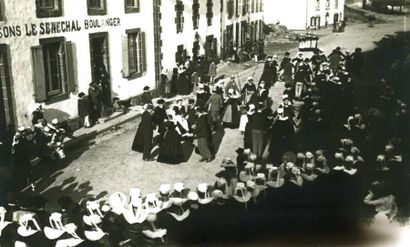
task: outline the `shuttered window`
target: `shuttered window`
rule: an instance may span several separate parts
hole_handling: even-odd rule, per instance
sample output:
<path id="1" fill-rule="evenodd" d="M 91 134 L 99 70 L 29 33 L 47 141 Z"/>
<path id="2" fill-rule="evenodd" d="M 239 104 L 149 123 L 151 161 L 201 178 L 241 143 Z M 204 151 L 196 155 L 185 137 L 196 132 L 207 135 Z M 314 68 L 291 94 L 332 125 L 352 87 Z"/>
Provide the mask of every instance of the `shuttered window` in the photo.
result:
<path id="1" fill-rule="evenodd" d="M 139 77 L 143 75 L 146 70 L 146 61 L 145 32 L 141 32 L 140 29 L 134 29 L 130 30 L 126 30 L 126 35 L 123 36 L 123 77 L 130 79 L 134 79 Z"/>
<path id="2" fill-rule="evenodd" d="M 62 0 L 36 0 L 36 14 L 38 18 L 58 17 L 63 15 L 62 14 Z"/>
<path id="3" fill-rule="evenodd" d="M 319 11 L 320 9 L 320 0 L 316 0 L 316 8 L 315 6 L 316 11 Z"/>
<path id="4" fill-rule="evenodd" d="M 231 19 L 233 17 L 234 13 L 234 1 L 232 0 L 228 0 L 227 5 L 228 20 L 229 19 Z"/>
<path id="5" fill-rule="evenodd" d="M 339 8 L 339 1 L 338 0 L 334 0 L 334 8 L 337 9 Z"/>
<path id="6" fill-rule="evenodd" d="M 193 28 L 196 29 L 198 29 L 199 25 L 200 14 L 199 11 L 200 7 L 199 0 L 193 0 L 192 11 Z"/>
<path id="7" fill-rule="evenodd" d="M 62 100 L 67 99 L 70 92 L 75 92 L 77 83 L 75 73 L 74 63 L 73 44 L 70 42 L 63 41 L 63 38 L 51 38 L 53 39 L 40 40 L 41 45 L 39 46 L 32 47 L 33 77 L 35 96 L 36 102 L 43 102 L 50 103 Z"/>
<path id="8" fill-rule="evenodd" d="M 244 1 L 242 7 L 242 14 L 243 16 L 247 14 L 248 10 L 248 6 L 249 2 L 248 1 L 250 0 L 242 0 Z"/>
<path id="9" fill-rule="evenodd" d="M 330 0 L 326 0 L 326 10 L 329 10 L 330 8 Z"/>
<path id="10" fill-rule="evenodd" d="M 176 32 L 179 33 L 183 32 L 184 22 L 184 15 L 183 17 L 184 10 L 184 6 L 182 1 L 178 0 L 177 1 L 175 6 L 176 16 L 175 20 L 176 26 Z"/>
<path id="11" fill-rule="evenodd" d="M 106 4 L 106 0 L 87 0 L 87 5 L 88 15 L 105 15 L 107 12 Z"/>
<path id="12" fill-rule="evenodd" d="M 207 8 L 206 16 L 207 18 L 207 26 L 212 26 L 213 14 L 213 1 L 211 0 L 207 0 L 206 6 Z"/>
<path id="13" fill-rule="evenodd" d="M 124 0 L 125 12 L 126 13 L 135 13 L 140 11 L 140 0 Z"/>
<path id="14" fill-rule="evenodd" d="M 242 8 L 242 0 L 238 0 L 237 3 L 237 9 L 236 7 L 237 11 L 236 9 L 237 13 L 237 17 L 240 17 L 243 11 Z"/>

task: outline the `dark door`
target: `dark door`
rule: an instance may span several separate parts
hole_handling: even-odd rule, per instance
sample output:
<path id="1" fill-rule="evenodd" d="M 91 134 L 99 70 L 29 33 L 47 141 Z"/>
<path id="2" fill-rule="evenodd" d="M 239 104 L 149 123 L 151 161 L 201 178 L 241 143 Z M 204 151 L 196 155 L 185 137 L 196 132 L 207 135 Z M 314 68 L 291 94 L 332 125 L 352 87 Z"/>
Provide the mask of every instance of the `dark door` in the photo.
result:
<path id="1" fill-rule="evenodd" d="M 235 38 L 235 46 L 237 50 L 240 44 L 240 23 L 236 23 L 236 27 Z"/>
<path id="2" fill-rule="evenodd" d="M 9 135 L 8 130 L 11 130 L 15 128 L 14 123 L 14 116 L 12 100 L 11 89 L 10 77 L 8 67 L 8 50 L 6 45 L 0 45 L 0 142 L 1 142 L 7 145 L 9 141 Z M 1 149 L 0 154 L 1 156 Z"/>
<path id="3" fill-rule="evenodd" d="M 104 32 L 105 33 L 100 33 L 90 34 L 90 54 L 91 66 L 92 80 L 98 83 L 101 83 L 101 87 L 102 91 L 103 101 L 105 108 L 111 108 L 111 87 L 109 65 L 109 54 L 108 37 L 108 33 Z"/>

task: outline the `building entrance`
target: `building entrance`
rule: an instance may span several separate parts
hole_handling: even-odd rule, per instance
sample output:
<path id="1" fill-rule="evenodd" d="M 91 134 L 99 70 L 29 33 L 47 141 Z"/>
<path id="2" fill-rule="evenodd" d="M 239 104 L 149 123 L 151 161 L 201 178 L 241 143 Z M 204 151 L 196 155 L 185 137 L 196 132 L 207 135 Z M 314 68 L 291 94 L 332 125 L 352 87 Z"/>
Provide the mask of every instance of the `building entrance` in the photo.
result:
<path id="1" fill-rule="evenodd" d="M 99 33 L 91 34 L 89 39 L 90 43 L 90 56 L 91 66 L 92 80 L 100 84 L 102 92 L 102 98 L 105 109 L 111 108 L 112 101 L 111 100 L 111 87 L 109 65 L 109 54 L 108 37 L 108 33 L 104 32 L 105 33 Z"/>
<path id="2" fill-rule="evenodd" d="M 14 120 L 12 99 L 10 77 L 8 67 L 8 51 L 6 45 L 0 45 L 0 142 L 7 144 L 7 138 L 9 133 L 7 131 L 9 128 L 14 129 Z"/>

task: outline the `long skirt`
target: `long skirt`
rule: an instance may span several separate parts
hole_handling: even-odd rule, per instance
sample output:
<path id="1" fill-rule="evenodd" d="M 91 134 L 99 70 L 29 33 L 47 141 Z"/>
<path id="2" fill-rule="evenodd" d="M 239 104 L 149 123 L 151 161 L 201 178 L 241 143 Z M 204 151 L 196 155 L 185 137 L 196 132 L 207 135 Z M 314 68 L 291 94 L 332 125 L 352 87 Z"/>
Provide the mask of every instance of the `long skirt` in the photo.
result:
<path id="1" fill-rule="evenodd" d="M 170 164 L 178 164 L 182 162 L 183 162 L 184 158 L 181 141 L 180 137 L 176 131 L 177 130 L 168 130 L 165 134 L 165 135 L 159 150 L 159 155 L 157 159 L 158 162 Z"/>
<path id="2" fill-rule="evenodd" d="M 240 117 L 239 115 L 238 108 L 236 104 L 228 104 L 225 109 L 222 121 L 226 127 L 234 129 L 234 128 L 238 128 L 239 124 Z"/>

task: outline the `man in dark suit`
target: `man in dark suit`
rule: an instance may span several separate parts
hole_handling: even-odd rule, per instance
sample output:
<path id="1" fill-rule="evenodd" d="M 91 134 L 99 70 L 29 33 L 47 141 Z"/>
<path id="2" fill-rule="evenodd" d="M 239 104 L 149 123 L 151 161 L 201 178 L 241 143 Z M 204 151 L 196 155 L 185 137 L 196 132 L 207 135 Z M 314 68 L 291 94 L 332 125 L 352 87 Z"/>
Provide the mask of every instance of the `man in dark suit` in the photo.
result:
<path id="1" fill-rule="evenodd" d="M 154 112 L 152 118 L 153 123 L 158 129 L 159 136 L 158 139 L 158 143 L 161 144 L 165 133 L 166 132 L 165 121 L 167 118 L 167 116 L 166 111 L 164 106 L 165 102 L 163 99 L 158 99 L 157 102 L 158 105 L 155 107 Z"/>
<path id="2" fill-rule="evenodd" d="M 267 114 L 265 110 L 265 106 L 263 103 L 259 103 L 257 107 L 257 112 L 253 115 L 252 130 L 252 152 L 257 155 L 258 160 L 262 159 L 262 157 L 264 149 L 264 144 L 265 138 L 267 131 L 270 126 L 270 121 Z"/>
<path id="3" fill-rule="evenodd" d="M 142 152 L 143 154 L 143 160 L 146 161 L 153 161 L 152 157 L 151 159 L 151 154 L 153 134 L 154 125 L 153 124 L 152 116 L 154 108 L 152 104 L 149 104 L 145 106 L 145 110 L 141 117 L 141 121 L 139 125 L 138 129 L 133 142 L 132 149 L 133 151 Z"/>
<path id="4" fill-rule="evenodd" d="M 213 156 L 210 150 L 209 144 L 212 137 L 211 128 L 207 115 L 202 108 L 198 107 L 197 110 L 198 114 L 198 118 L 195 130 L 195 132 L 197 140 L 197 145 L 199 150 L 199 154 L 203 157 L 200 160 L 200 162 L 206 161 L 207 162 L 211 162 L 212 160 L 212 156 Z"/>
<path id="5" fill-rule="evenodd" d="M 184 117 L 187 119 L 190 130 L 190 132 L 194 132 L 193 131 L 195 127 L 194 127 L 197 121 L 197 115 L 195 107 L 195 100 L 193 99 L 189 99 L 187 109 L 186 114 Z"/>
<path id="6" fill-rule="evenodd" d="M 221 95 L 217 93 L 217 91 L 215 87 L 212 91 L 213 93 L 208 100 L 206 104 L 206 108 L 210 110 L 209 111 L 211 115 L 213 123 L 213 130 L 217 130 L 219 118 L 220 118 L 220 112 L 223 107 L 223 103 L 224 103 Z"/>

